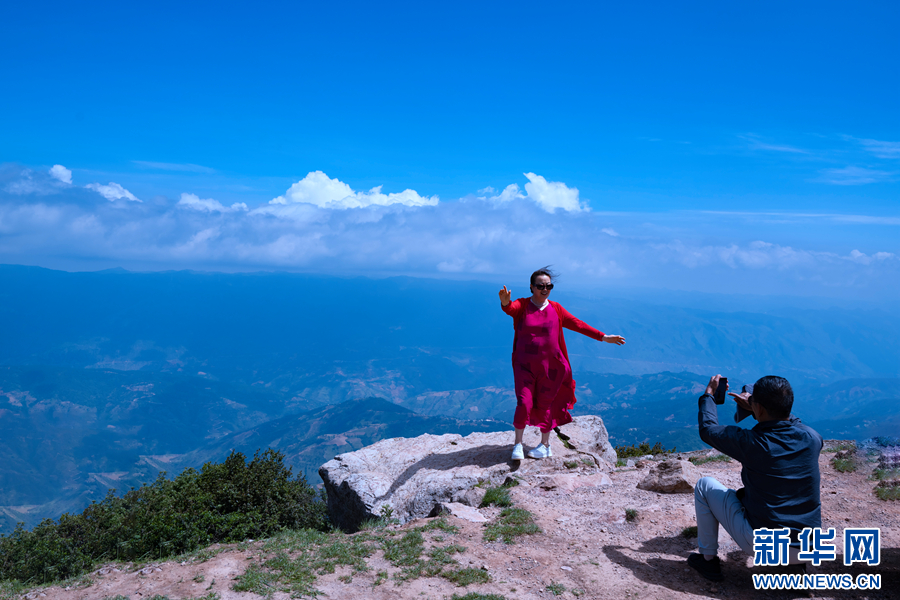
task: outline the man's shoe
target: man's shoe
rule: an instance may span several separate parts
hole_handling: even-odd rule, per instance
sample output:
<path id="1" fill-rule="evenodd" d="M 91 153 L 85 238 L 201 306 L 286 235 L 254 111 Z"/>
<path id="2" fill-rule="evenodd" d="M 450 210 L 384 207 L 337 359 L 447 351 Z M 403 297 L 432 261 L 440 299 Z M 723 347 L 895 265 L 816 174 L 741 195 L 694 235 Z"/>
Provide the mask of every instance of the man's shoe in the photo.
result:
<path id="1" fill-rule="evenodd" d="M 511 460 L 524 460 L 524 454 L 523 445 L 520 443 L 515 444 L 512 452 Z"/>
<path id="2" fill-rule="evenodd" d="M 696 553 L 692 553 L 687 560 L 688 565 L 694 569 L 705 578 L 711 581 L 718 582 L 723 581 L 724 577 L 721 570 L 720 560 L 717 556 L 711 560 L 706 560 L 702 554 Z"/>
<path id="3" fill-rule="evenodd" d="M 533 449 L 528 452 L 528 457 L 534 459 L 540 459 L 552 457 L 552 452 L 549 445 L 540 444 L 540 445 Z"/>

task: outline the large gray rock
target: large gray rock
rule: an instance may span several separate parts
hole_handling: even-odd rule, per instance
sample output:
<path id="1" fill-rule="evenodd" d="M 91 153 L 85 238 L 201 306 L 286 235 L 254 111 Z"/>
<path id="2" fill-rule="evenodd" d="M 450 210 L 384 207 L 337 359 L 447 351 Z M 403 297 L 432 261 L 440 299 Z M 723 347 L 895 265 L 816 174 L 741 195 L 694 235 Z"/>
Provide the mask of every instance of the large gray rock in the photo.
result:
<path id="1" fill-rule="evenodd" d="M 669 459 L 651 468 L 650 473 L 636 486 L 640 489 L 662 493 L 693 493 L 694 487 L 701 476 L 699 471 L 690 461 Z"/>
<path id="2" fill-rule="evenodd" d="M 615 452 L 609 443 L 606 429 L 600 416 L 581 416 L 559 429 L 569 437 L 568 447 L 553 433 L 550 442 L 555 456 L 551 459 L 510 461 L 514 432 L 474 433 L 466 437 L 456 434 L 434 435 L 427 434 L 414 438 L 396 438 L 386 439 L 356 451 L 339 455 L 318 469 L 326 490 L 329 514 L 333 523 L 345 530 L 354 531 L 367 519 L 375 519 L 388 513 L 402 523 L 431 515 L 440 510 L 440 505 L 454 502 L 472 505 L 479 496 L 471 490 L 476 484 L 500 485 L 512 474 L 526 478 L 564 469 L 562 462 L 575 459 L 607 472 L 615 463 Z M 539 431 L 529 427 L 525 435 L 526 450 L 539 444 Z"/>

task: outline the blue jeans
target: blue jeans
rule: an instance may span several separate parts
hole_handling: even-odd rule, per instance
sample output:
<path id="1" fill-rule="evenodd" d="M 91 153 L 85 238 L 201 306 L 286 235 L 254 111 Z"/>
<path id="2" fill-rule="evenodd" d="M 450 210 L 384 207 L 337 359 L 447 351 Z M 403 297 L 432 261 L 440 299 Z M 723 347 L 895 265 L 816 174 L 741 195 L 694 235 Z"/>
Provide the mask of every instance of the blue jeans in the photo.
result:
<path id="1" fill-rule="evenodd" d="M 700 552 L 705 555 L 716 555 L 718 548 L 718 531 L 720 523 L 739 546 L 749 554 L 753 555 L 753 530 L 746 517 L 745 510 L 734 490 L 727 488 L 712 477 L 702 477 L 696 485 L 694 493 L 698 532 L 698 544 Z"/>

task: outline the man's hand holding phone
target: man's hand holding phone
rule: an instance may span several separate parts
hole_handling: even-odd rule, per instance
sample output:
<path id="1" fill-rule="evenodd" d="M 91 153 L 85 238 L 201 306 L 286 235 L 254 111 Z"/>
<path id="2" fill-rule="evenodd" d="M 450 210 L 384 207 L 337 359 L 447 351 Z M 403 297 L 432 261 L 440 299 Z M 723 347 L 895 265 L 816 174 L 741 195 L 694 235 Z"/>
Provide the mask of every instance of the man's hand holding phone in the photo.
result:
<path id="1" fill-rule="evenodd" d="M 706 394 L 713 396 L 715 403 L 718 405 L 724 404 L 728 387 L 728 382 L 727 378 L 717 374 L 712 377 L 706 389 Z"/>

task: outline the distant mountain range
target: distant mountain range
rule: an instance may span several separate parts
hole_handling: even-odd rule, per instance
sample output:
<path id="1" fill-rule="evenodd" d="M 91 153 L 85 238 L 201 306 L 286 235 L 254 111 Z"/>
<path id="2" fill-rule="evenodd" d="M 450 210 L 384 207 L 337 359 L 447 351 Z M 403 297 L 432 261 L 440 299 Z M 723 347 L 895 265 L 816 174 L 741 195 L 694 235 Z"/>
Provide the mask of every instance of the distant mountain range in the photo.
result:
<path id="1" fill-rule="evenodd" d="M 284 451 L 295 470 L 317 484 L 317 467 L 334 455 L 389 437 L 430 433 L 508 430 L 515 403 L 509 360 L 513 332 L 510 319 L 499 310 L 495 289 L 482 283 L 398 279 L 335 279 L 286 274 L 127 273 L 65 273 L 27 267 L 0 266 L 0 453 L 0 531 L 79 509 L 111 488 L 122 490 L 152 480 L 161 469 L 172 473 L 225 457 L 232 448 L 247 453 L 270 446 Z M 620 349 L 569 333 L 567 340 L 578 386 L 575 414 L 602 414 L 614 444 L 660 441 L 683 450 L 703 447 L 696 435 L 696 401 L 711 373 L 727 374 L 735 388 L 770 372 L 788 376 L 796 390 L 795 412 L 827 437 L 862 438 L 900 431 L 900 319 L 884 312 L 766 307 L 766 312 L 733 311 L 661 306 L 644 301 L 590 298 L 553 293 L 572 313 L 608 332 L 625 335 L 629 343 Z M 731 408 L 726 404 L 720 418 L 731 422 Z"/>

